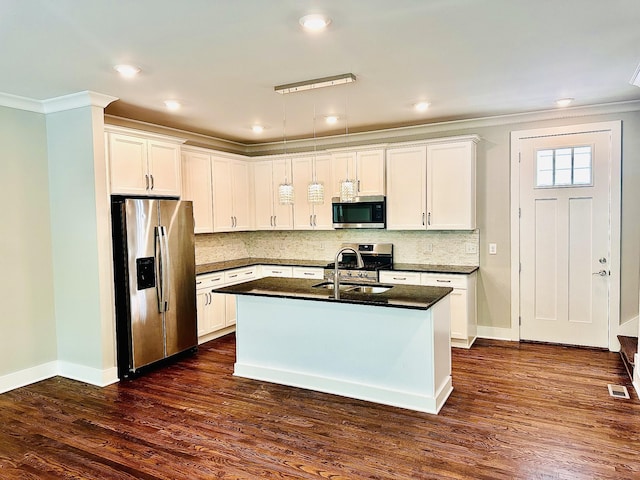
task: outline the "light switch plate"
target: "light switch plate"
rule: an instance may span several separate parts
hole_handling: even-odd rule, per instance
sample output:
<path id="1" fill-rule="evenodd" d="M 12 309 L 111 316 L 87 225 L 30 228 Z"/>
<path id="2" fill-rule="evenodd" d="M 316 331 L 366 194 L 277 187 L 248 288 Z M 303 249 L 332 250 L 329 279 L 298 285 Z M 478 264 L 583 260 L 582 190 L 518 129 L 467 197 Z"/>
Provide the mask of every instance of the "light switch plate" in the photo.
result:
<path id="1" fill-rule="evenodd" d="M 497 244 L 495 243 L 490 243 L 489 246 L 489 254 L 492 255 L 496 255 L 497 253 Z"/>

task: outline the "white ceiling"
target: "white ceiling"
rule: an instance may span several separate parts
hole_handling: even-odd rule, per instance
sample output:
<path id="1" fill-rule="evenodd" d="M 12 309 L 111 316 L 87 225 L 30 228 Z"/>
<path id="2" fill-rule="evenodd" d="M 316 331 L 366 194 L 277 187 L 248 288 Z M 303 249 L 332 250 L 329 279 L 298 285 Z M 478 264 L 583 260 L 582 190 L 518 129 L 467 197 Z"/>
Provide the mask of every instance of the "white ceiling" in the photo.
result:
<path id="1" fill-rule="evenodd" d="M 286 138 L 313 136 L 315 108 L 317 136 L 346 131 L 343 119 L 332 132 L 321 120 L 322 115 L 348 113 L 349 132 L 450 120 L 553 109 L 556 98 L 573 97 L 575 106 L 640 100 L 640 89 L 628 83 L 640 62 L 640 0 L 145 0 L 0 0 L 0 92 L 41 100 L 89 90 L 120 98 L 106 109 L 110 114 L 166 125 L 249 144 L 282 139 L 286 111 Z M 283 95 L 274 92 L 273 86 L 350 72 L 358 78 L 354 84 Z M 302 31 L 297 20 L 307 13 L 325 13 L 333 19 L 326 33 L 311 35 Z M 113 64 L 132 63 L 143 69 L 140 77 L 126 82 L 114 73 Z M 184 107 L 176 114 L 164 112 L 164 99 L 178 99 Z M 430 110 L 417 114 L 411 105 L 422 98 L 432 103 Z M 256 122 L 268 126 L 260 136 L 253 133 L 249 127 Z"/>

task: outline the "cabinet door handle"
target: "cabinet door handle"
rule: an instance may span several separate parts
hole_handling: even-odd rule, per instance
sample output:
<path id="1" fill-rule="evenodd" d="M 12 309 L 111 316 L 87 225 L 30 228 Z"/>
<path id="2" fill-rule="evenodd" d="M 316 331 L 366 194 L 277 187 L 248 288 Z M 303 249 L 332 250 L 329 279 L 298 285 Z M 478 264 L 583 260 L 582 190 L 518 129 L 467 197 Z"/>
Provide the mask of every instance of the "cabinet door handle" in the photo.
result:
<path id="1" fill-rule="evenodd" d="M 276 227 L 277 225 L 277 216 L 274 215 L 273 218 L 273 226 Z"/>
<path id="2" fill-rule="evenodd" d="M 230 278 L 235 278 L 239 275 L 237 274 L 232 274 L 234 275 L 229 275 Z"/>
<path id="3" fill-rule="evenodd" d="M 313 225 L 314 227 L 317 226 L 317 216 L 315 213 L 313 216 Z"/>
<path id="4" fill-rule="evenodd" d="M 308 272 L 304 272 L 303 275 L 309 276 L 313 276 L 314 274 L 315 273 Z"/>
<path id="5" fill-rule="evenodd" d="M 252 271 L 248 271 L 250 272 L 245 272 L 244 275 L 253 275 L 254 272 Z"/>
<path id="6" fill-rule="evenodd" d="M 310 215 L 310 222 L 309 220 L 310 227 L 313 227 L 313 215 Z"/>
<path id="7" fill-rule="evenodd" d="M 431 215 L 430 211 L 427 216 L 427 225 L 430 225 L 431 223 L 430 221 Z"/>
<path id="8" fill-rule="evenodd" d="M 149 175 L 145 175 L 146 190 L 149 190 Z"/>
<path id="9" fill-rule="evenodd" d="M 423 211 L 422 216 L 422 224 L 424 227 L 425 223 L 425 214 Z"/>
<path id="10" fill-rule="evenodd" d="M 357 180 L 357 192 L 359 193 L 361 191 L 360 186 L 360 180 Z"/>
<path id="11" fill-rule="evenodd" d="M 151 190 L 155 189 L 154 188 L 154 179 L 153 175 L 150 175 L 151 183 Z"/>
<path id="12" fill-rule="evenodd" d="M 196 285 L 198 285 L 202 284 L 202 281 L 198 281 L 197 280 Z"/>
<path id="13" fill-rule="evenodd" d="M 451 283 L 451 280 L 444 280 L 436 279 L 436 282 L 441 283 Z"/>
<path id="14" fill-rule="evenodd" d="M 394 280 L 405 280 L 408 278 L 404 277 L 393 277 Z"/>
<path id="15" fill-rule="evenodd" d="M 237 217 L 234 216 L 234 227 L 237 227 Z"/>
<path id="16" fill-rule="evenodd" d="M 270 216 L 270 226 L 274 227 L 273 226 L 273 216 Z"/>
<path id="17" fill-rule="evenodd" d="M 211 281 L 220 281 L 222 277 L 218 277 L 216 278 L 212 278 Z"/>

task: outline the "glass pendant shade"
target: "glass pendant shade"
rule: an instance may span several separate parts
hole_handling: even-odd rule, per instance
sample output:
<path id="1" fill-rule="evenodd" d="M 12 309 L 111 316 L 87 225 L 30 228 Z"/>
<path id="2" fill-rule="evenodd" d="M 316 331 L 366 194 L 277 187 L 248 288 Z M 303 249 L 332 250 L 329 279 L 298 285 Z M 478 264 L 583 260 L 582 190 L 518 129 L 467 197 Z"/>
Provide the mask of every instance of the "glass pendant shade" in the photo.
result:
<path id="1" fill-rule="evenodd" d="M 280 205 L 292 205 L 294 202 L 294 192 L 293 185 L 285 181 L 285 183 L 280 184 L 278 189 L 279 201 Z"/>
<path id="2" fill-rule="evenodd" d="M 308 193 L 307 198 L 309 204 L 315 204 L 320 205 L 324 203 L 324 186 L 321 182 L 313 181 L 308 186 Z"/>
<path id="3" fill-rule="evenodd" d="M 356 185 L 355 181 L 348 179 L 341 181 L 340 186 L 340 200 L 343 202 L 349 202 L 353 201 L 356 195 Z"/>

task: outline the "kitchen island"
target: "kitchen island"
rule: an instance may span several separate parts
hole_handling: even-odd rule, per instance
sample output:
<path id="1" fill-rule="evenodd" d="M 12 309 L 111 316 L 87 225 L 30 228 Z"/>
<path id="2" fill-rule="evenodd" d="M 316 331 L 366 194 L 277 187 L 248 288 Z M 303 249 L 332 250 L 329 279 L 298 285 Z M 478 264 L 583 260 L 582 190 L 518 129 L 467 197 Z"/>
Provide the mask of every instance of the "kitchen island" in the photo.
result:
<path id="1" fill-rule="evenodd" d="M 346 285 L 339 300 L 334 299 L 332 288 L 318 287 L 318 280 L 268 277 L 214 290 L 216 293 L 237 294 L 236 362 L 233 375 L 345 396 L 430 413 L 438 413 L 452 391 L 449 325 L 449 288 L 396 285 L 379 288 L 380 293 L 358 292 Z"/>

